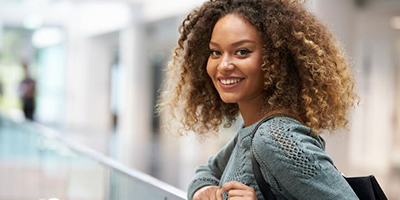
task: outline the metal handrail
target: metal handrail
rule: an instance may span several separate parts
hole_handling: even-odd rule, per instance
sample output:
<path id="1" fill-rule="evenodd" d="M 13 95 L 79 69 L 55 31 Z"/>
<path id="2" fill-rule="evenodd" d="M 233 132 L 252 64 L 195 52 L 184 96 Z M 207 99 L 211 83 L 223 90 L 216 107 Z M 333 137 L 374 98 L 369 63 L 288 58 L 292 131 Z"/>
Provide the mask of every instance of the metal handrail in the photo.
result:
<path id="1" fill-rule="evenodd" d="M 45 137 L 60 141 L 62 143 L 66 144 L 67 147 L 74 151 L 99 163 L 100 164 L 113 169 L 121 173 L 126 175 L 136 182 L 144 185 L 150 187 L 165 197 L 165 200 L 182 200 L 186 199 L 186 193 L 183 191 L 177 188 L 159 180 L 147 174 L 132 168 L 127 167 L 115 160 L 100 153 L 85 146 L 75 142 L 63 136 L 58 132 L 45 126 L 35 122 L 28 121 L 20 122 L 7 118 L 0 114 L 0 120 L 5 119 L 10 122 L 17 126 L 26 125 L 31 126 L 39 130 L 38 133 Z"/>

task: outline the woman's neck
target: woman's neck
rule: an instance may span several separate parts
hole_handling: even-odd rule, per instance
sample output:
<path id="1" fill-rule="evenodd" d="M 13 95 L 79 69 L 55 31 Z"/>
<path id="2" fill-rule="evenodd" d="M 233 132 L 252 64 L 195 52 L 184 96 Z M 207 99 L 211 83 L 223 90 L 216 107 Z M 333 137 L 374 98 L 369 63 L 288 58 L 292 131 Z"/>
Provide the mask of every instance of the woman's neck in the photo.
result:
<path id="1" fill-rule="evenodd" d="M 258 107 L 254 106 L 250 106 L 240 105 L 239 103 L 239 110 L 244 121 L 245 128 L 259 121 L 264 118 L 275 115 L 280 115 L 289 117 L 293 118 L 297 120 L 301 123 L 303 123 L 302 119 L 298 116 L 298 114 L 293 113 L 284 109 L 278 109 L 266 108 L 262 106 Z"/>

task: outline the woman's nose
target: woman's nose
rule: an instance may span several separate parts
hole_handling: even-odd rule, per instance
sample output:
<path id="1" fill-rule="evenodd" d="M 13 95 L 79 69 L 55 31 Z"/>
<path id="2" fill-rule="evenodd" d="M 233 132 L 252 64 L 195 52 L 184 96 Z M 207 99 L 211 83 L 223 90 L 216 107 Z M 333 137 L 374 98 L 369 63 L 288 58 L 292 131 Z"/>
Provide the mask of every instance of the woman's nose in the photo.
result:
<path id="1" fill-rule="evenodd" d="M 234 66 L 231 59 L 230 60 L 229 56 L 224 56 L 219 65 L 219 71 L 221 71 L 221 73 L 226 73 L 233 70 L 234 68 Z"/>

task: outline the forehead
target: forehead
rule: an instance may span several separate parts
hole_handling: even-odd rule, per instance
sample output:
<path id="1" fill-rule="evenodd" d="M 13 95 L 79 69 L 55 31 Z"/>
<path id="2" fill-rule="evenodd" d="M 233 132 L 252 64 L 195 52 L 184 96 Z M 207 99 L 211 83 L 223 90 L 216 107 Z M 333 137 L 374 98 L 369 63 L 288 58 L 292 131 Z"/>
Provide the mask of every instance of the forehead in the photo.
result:
<path id="1" fill-rule="evenodd" d="M 261 42 L 261 37 L 259 33 L 254 26 L 251 25 L 249 21 L 243 18 L 237 14 L 228 14 L 217 21 L 212 32 L 211 41 L 219 43 L 222 42 L 236 42 L 242 40 L 252 40 L 258 43 Z"/>

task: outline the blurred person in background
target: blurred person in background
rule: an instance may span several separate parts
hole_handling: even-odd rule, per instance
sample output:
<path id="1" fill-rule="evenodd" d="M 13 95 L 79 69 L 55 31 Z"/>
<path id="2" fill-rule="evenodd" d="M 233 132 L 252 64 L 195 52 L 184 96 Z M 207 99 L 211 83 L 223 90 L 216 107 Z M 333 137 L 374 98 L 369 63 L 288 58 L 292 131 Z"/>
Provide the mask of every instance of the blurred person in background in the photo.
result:
<path id="1" fill-rule="evenodd" d="M 190 13 L 183 22 L 180 31 L 181 35 L 168 68 L 167 86 L 160 104 L 160 110 L 172 115 L 169 119 L 181 121 L 185 131 L 194 131 L 197 135 L 205 136 L 211 132 L 217 132 L 222 125 L 230 127 L 240 114 L 245 123 L 233 139 L 221 149 L 217 155 L 210 158 L 208 164 L 198 167 L 188 189 L 188 199 L 264 199 L 256 181 L 252 167 L 250 152 L 253 152 L 264 178 L 276 199 L 313 199 L 328 200 L 346 199 L 350 200 L 358 198 L 343 176 L 336 169 L 332 160 L 325 151 L 325 143 L 320 134 L 323 129 L 332 132 L 339 128 L 345 128 L 348 122 L 347 114 L 358 98 L 355 92 L 354 81 L 350 68 L 336 41 L 326 27 L 297 0 L 210 0 Z M 256 132 L 252 131 L 262 122 Z"/>
<path id="2" fill-rule="evenodd" d="M 35 109 L 35 102 L 36 84 L 35 80 L 33 80 L 29 73 L 28 66 L 27 62 L 23 62 L 22 65 L 24 72 L 24 77 L 22 81 L 20 82 L 19 87 L 19 94 L 22 102 L 22 106 L 25 118 L 29 120 L 33 120 L 34 113 Z"/>

